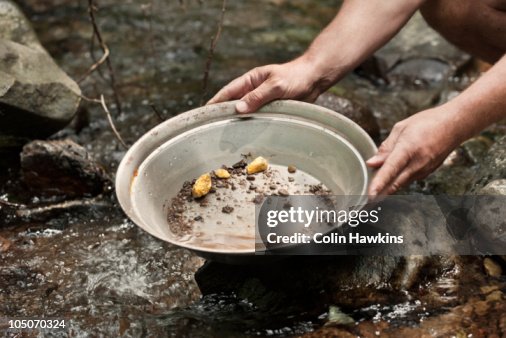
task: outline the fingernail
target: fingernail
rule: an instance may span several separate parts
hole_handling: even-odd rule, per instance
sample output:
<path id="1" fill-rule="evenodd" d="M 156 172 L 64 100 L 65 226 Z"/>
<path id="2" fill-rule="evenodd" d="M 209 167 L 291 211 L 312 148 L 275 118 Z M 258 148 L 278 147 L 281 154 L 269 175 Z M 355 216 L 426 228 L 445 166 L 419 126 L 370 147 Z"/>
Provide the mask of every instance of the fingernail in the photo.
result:
<path id="1" fill-rule="evenodd" d="M 373 156 L 366 161 L 368 163 L 372 162 L 371 163 L 378 161 L 380 158 L 380 156 L 379 155 L 375 155 Z"/>
<path id="2" fill-rule="evenodd" d="M 243 101 L 239 101 L 236 105 L 236 111 L 239 113 L 246 113 L 248 110 L 248 105 L 247 103 Z"/>

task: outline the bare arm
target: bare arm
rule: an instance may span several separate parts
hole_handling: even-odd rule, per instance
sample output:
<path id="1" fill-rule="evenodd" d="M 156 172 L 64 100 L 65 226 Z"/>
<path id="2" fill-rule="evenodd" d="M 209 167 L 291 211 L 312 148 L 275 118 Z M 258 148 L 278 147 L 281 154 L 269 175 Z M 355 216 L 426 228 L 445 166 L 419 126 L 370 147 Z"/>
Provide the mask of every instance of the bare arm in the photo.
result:
<path id="1" fill-rule="evenodd" d="M 236 108 L 238 112 L 243 113 L 253 112 L 266 103 L 276 99 L 287 98 L 314 101 L 320 93 L 327 89 L 394 36 L 422 4 L 424 0 L 346 0 L 338 14 L 333 20 L 317 37 L 306 52 L 300 57 L 287 63 L 279 65 L 272 65 L 256 68 L 231 82 L 215 95 L 208 103 L 213 103 L 236 99 L 241 99 Z"/>
<path id="2" fill-rule="evenodd" d="M 360 64 L 368 57 L 390 40 L 406 23 L 424 1 L 418 0 L 390 0 L 386 1 L 368 0 L 349 0 L 344 2 L 337 16 L 317 37 L 303 56 L 314 63 L 317 73 L 328 78 L 332 83 L 337 81 Z"/>
<path id="3" fill-rule="evenodd" d="M 399 188 L 414 179 L 424 178 L 440 165 L 452 150 L 466 140 L 479 132 L 489 125 L 506 117 L 506 107 L 504 103 L 506 95 L 506 54 L 485 74 L 457 97 L 442 105 L 416 114 L 396 124 L 390 135 L 381 146 L 377 155 L 370 159 L 367 163 L 373 167 L 381 167 L 370 185 L 369 195 L 391 194 Z"/>

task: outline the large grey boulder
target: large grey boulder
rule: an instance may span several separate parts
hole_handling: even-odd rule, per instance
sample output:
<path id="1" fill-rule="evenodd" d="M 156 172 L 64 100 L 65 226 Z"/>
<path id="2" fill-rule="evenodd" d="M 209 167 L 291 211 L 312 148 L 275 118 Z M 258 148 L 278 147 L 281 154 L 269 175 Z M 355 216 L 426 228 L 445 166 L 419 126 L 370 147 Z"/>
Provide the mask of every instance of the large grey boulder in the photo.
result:
<path id="1" fill-rule="evenodd" d="M 78 85 L 62 71 L 39 42 L 27 19 L 15 4 L 6 0 L 0 0 L 0 65 L 0 148 L 20 144 L 29 139 L 45 137 L 50 135 L 66 125 L 74 115 L 79 104 L 81 91 Z"/>

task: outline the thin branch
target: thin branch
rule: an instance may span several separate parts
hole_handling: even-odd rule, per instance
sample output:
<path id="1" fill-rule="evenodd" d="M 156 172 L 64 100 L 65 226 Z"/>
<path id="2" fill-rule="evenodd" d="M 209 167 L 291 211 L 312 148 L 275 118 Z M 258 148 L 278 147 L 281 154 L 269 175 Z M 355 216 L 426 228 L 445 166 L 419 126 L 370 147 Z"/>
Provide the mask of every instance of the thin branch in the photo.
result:
<path id="1" fill-rule="evenodd" d="M 89 15 L 93 28 L 94 33 L 100 46 L 102 50 L 104 55 L 101 59 L 104 58 L 106 64 L 108 69 L 112 91 L 117 108 L 118 115 L 122 113 L 121 104 L 117 90 L 115 75 L 109 55 L 110 55 L 109 50 L 103 39 L 97 24 L 96 21 L 94 12 L 96 11 L 96 7 L 93 0 L 88 0 L 88 11 Z M 99 63 L 95 68 L 96 70 L 100 65 Z"/>
<path id="2" fill-rule="evenodd" d="M 207 91 L 208 84 L 209 74 L 213 59 L 216 46 L 221 34 L 222 29 L 226 10 L 226 0 L 222 0 L 222 5 L 221 14 L 216 33 L 211 39 L 210 44 L 208 55 L 205 66 L 203 78 L 202 83 L 202 95 L 201 104 L 203 104 Z"/>
<path id="3" fill-rule="evenodd" d="M 162 122 L 166 119 L 164 119 L 159 111 L 154 104 L 151 104 L 150 106 L 160 121 L 161 122 Z"/>
<path id="4" fill-rule="evenodd" d="M 81 82 L 94 72 L 98 67 L 104 63 L 109 56 L 110 52 L 109 53 L 109 49 L 107 46 L 103 46 L 105 47 L 105 51 L 100 59 L 93 64 L 86 72 L 77 82 L 79 83 Z"/>
<path id="5" fill-rule="evenodd" d="M 81 94 L 79 97 L 88 102 L 99 103 L 102 107 L 107 116 L 109 124 L 113 132 L 120 143 L 126 148 L 128 148 L 128 147 L 119 133 L 116 128 L 112 119 L 110 112 L 107 107 L 104 97 L 101 93 L 100 98 L 101 99 L 90 98 L 85 96 Z"/>
<path id="6" fill-rule="evenodd" d="M 100 98 L 100 102 L 106 114 L 110 125 L 113 132 L 122 145 L 127 149 L 128 147 L 118 132 L 115 126 L 110 113 L 105 102 L 104 96 L 101 93 Z"/>
<path id="7" fill-rule="evenodd" d="M 89 51 L 91 57 L 95 64 L 98 61 L 96 56 L 95 55 L 95 42 L 96 36 L 95 38 L 95 33 L 92 29 L 92 33 L 90 39 Z M 97 68 L 97 71 L 101 78 L 105 81 L 106 81 L 106 78 L 101 68 Z"/>

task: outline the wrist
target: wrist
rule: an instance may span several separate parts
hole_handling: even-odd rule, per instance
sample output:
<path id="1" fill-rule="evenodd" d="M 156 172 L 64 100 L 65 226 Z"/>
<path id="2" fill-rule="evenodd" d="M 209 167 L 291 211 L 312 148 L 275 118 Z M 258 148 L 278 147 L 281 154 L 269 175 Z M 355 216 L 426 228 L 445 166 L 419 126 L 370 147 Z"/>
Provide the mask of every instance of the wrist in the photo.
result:
<path id="1" fill-rule="evenodd" d="M 451 101 L 439 107 L 447 117 L 447 121 L 448 131 L 454 135 L 456 146 L 460 145 L 463 142 L 480 132 L 485 127 L 482 127 L 482 122 L 479 116 L 468 106 L 462 106 L 456 102 Z"/>
<path id="2" fill-rule="evenodd" d="M 338 67 L 331 62 L 327 61 L 324 56 L 315 55 L 308 51 L 294 61 L 304 64 L 305 69 L 307 69 L 307 77 L 314 88 L 321 93 L 329 88 L 343 77 L 347 73 L 342 67 Z"/>

